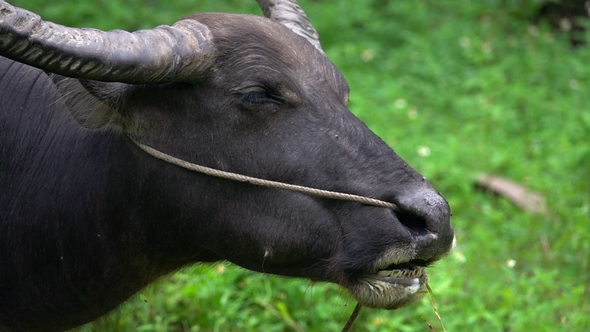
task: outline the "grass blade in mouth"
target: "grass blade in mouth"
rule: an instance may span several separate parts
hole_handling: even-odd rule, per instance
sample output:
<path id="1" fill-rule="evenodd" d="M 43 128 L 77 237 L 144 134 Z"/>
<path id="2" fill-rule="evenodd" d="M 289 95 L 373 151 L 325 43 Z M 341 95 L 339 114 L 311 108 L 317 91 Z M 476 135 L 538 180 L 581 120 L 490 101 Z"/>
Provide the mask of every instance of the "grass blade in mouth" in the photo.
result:
<path id="1" fill-rule="evenodd" d="M 446 332 L 446 330 L 442 321 L 442 319 L 437 309 L 436 304 L 434 297 L 433 291 L 432 290 L 428 283 L 425 284 L 425 285 L 430 297 L 430 302 L 435 314 L 437 317 L 440 323 L 443 332 Z"/>

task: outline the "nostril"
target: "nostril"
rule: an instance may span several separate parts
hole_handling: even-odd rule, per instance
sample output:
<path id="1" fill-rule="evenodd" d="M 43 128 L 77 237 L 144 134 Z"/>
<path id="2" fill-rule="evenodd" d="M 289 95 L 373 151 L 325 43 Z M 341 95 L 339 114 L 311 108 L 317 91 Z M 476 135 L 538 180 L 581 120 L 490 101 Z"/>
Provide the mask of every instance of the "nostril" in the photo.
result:
<path id="1" fill-rule="evenodd" d="M 397 201 L 395 201 L 402 210 L 400 213 L 396 212 L 400 217 L 400 222 L 410 229 L 415 231 L 421 228 L 419 234 L 436 234 L 445 238 L 449 237 L 449 242 L 453 234 L 450 222 L 450 207 L 444 198 L 437 192 L 429 188 L 422 188 L 422 189 L 409 192 L 397 198 Z"/>
<path id="2" fill-rule="evenodd" d="M 403 195 L 399 196 L 396 202 L 403 211 L 395 213 L 399 221 L 409 232 L 416 251 L 415 259 L 422 259 L 428 261 L 442 257 L 451 249 L 454 236 L 454 232 L 450 222 L 450 208 L 446 200 L 435 191 L 429 188 L 407 192 Z"/>
<path id="3" fill-rule="evenodd" d="M 425 235 L 429 233 L 426 220 L 423 218 L 414 214 L 407 213 L 395 211 L 394 213 L 401 224 L 405 226 L 410 232 L 410 234 L 414 237 Z"/>

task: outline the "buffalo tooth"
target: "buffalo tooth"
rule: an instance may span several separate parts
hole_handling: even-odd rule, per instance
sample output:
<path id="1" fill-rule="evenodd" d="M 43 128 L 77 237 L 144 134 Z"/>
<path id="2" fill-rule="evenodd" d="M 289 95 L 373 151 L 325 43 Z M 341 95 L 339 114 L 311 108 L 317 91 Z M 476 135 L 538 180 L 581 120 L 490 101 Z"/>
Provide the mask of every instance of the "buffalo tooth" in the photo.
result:
<path id="1" fill-rule="evenodd" d="M 378 275 L 381 276 L 387 277 L 391 276 L 392 271 L 388 270 L 380 270 L 382 271 L 378 271 Z"/>
<path id="2" fill-rule="evenodd" d="M 412 285 L 407 287 L 408 290 L 412 293 L 416 293 L 420 288 L 420 283 L 419 279 L 416 278 L 412 280 Z"/>

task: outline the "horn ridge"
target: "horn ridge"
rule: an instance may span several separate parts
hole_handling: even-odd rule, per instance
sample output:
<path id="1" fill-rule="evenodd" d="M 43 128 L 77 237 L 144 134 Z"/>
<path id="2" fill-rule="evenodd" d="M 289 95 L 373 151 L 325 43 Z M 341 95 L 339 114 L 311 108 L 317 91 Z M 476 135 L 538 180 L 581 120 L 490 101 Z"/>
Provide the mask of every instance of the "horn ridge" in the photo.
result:
<path id="1" fill-rule="evenodd" d="M 194 20 L 188 19 L 181 20 L 171 26 L 162 25 L 150 30 L 140 30 L 133 32 L 120 30 L 104 31 L 88 28 L 72 28 L 49 22 L 43 21 L 39 15 L 11 5 L 4 1 L 0 1 L 0 55 L 61 75 L 78 78 L 129 83 L 162 83 L 176 81 L 190 81 L 198 78 L 212 62 L 214 53 L 212 34 L 206 26 Z"/>
<path id="2" fill-rule="evenodd" d="M 309 19 L 299 4 L 294 0 L 256 0 L 266 17 L 279 23 L 287 27 L 297 34 L 305 38 L 322 53 L 324 53 L 319 40 L 319 35 L 311 23 Z"/>

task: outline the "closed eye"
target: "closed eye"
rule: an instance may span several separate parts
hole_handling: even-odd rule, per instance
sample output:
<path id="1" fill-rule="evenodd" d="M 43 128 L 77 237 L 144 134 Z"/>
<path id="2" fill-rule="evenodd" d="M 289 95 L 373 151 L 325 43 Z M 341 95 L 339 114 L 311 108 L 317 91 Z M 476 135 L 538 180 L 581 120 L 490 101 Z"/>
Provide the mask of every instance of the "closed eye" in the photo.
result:
<path id="1" fill-rule="evenodd" d="M 251 91 L 243 93 L 236 94 L 241 101 L 253 104 L 266 104 L 271 103 L 279 105 L 283 104 L 284 100 L 282 97 L 275 95 L 263 90 L 258 91 Z"/>

